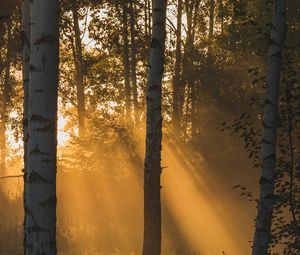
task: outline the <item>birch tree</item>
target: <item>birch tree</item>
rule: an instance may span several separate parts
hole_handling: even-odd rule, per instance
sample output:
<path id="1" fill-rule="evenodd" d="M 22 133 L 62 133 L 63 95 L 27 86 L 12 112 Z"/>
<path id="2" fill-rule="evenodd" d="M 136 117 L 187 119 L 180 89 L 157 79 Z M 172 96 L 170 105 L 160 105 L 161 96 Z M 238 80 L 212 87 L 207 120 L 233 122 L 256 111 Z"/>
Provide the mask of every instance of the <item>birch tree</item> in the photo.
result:
<path id="1" fill-rule="evenodd" d="M 48 0 L 33 0 L 31 14 L 31 34 L 30 73 L 29 104 L 29 121 L 28 159 L 27 170 L 25 178 L 25 196 L 26 194 L 25 212 L 26 218 L 24 248 L 25 254 L 30 255 L 56 255 L 56 149 L 57 143 L 56 139 L 57 127 L 57 100 L 58 78 L 58 52 L 59 30 L 58 13 L 59 7 L 58 0 L 46 1 Z"/>
<path id="2" fill-rule="evenodd" d="M 154 0 L 152 12 L 153 18 L 150 51 L 150 60 L 147 90 L 147 113 L 146 150 L 144 168 L 144 232 L 143 255 L 159 255 L 161 250 L 161 209 L 160 192 L 161 186 L 160 179 L 161 171 L 162 127 L 161 104 L 162 80 L 164 65 L 164 56 L 166 29 L 166 7 L 167 5 L 165 0 Z"/>
<path id="3" fill-rule="evenodd" d="M 272 215 L 273 211 L 274 199 L 275 170 L 276 164 L 276 144 L 278 116 L 278 103 L 280 76 L 282 65 L 282 55 L 286 32 L 286 1 L 282 0 L 273 0 L 274 6 L 273 23 L 271 33 L 271 41 L 269 63 L 267 77 L 267 87 L 264 111 L 264 115 L 262 149 L 262 169 L 260 181 L 260 194 L 254 239 L 252 254 L 255 255 L 267 255 L 271 236 Z"/>

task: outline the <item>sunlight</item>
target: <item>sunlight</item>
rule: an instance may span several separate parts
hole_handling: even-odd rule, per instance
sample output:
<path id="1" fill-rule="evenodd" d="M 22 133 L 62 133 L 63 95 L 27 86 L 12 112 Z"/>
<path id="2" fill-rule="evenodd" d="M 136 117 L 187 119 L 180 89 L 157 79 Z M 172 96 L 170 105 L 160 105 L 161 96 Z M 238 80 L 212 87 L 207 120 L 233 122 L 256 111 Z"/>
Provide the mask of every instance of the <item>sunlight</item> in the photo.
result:
<path id="1" fill-rule="evenodd" d="M 58 118 L 57 127 L 58 127 L 57 136 L 58 146 L 62 146 L 67 142 L 70 137 L 70 135 L 66 132 L 64 130 L 65 126 L 67 123 L 67 119 L 62 116 L 64 115 L 60 114 Z"/>
<path id="2" fill-rule="evenodd" d="M 173 155 L 168 145 L 165 145 L 163 153 L 165 163 L 168 167 L 163 175 L 163 197 L 167 206 L 171 207 L 171 211 L 183 232 L 183 236 L 187 239 L 192 249 L 197 249 L 205 254 L 220 254 L 224 251 L 230 254 L 235 255 L 243 254 L 243 251 L 240 246 L 236 241 L 235 237 L 236 235 L 233 231 L 234 226 L 230 226 L 219 217 L 216 212 L 213 201 L 217 200 L 216 204 L 220 204 L 224 203 L 223 198 L 216 198 L 210 193 L 205 184 L 205 180 L 201 181 L 201 187 L 196 187 L 195 183 L 189 174 L 187 169 L 184 169 L 178 158 Z M 227 214 L 227 212 L 223 210 L 222 214 Z M 201 189 L 206 190 L 204 193 Z"/>

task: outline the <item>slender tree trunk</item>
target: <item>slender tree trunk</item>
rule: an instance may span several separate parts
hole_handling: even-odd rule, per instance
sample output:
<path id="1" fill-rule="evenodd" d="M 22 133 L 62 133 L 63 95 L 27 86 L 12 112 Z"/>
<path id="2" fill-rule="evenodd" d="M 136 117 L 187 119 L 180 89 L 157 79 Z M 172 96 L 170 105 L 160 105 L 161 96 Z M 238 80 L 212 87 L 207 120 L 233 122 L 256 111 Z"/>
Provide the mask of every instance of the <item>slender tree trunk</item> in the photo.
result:
<path id="1" fill-rule="evenodd" d="M 219 13 L 221 21 L 221 31 L 223 34 L 224 28 L 224 9 L 223 0 L 219 0 L 219 10 L 220 8 Z"/>
<path id="2" fill-rule="evenodd" d="M 0 131 L 0 170 L 3 174 L 5 172 L 6 168 L 6 134 L 5 136 L 6 128 L 6 108 L 5 104 L 4 95 L 2 95 L 1 102 L 1 108 Z"/>
<path id="3" fill-rule="evenodd" d="M 196 109 L 197 103 L 196 92 L 195 87 L 195 83 L 193 80 L 190 85 L 191 87 L 191 132 L 192 130 L 191 134 L 192 142 L 195 142 L 197 137 L 197 116 L 196 118 L 197 113 Z"/>
<path id="4" fill-rule="evenodd" d="M 193 32 L 196 26 L 195 21 L 195 17 L 194 19 L 193 12 L 194 8 L 197 8 L 197 1 L 195 6 L 195 1 L 191 1 L 185 0 L 184 4 L 185 4 L 187 23 L 187 32 L 184 52 L 183 59 L 182 70 L 183 68 L 182 75 L 182 83 L 179 96 L 179 112 L 183 113 L 185 104 L 186 106 L 186 112 L 189 112 L 190 103 L 191 99 L 191 93 L 192 95 L 191 89 L 193 81 L 190 73 L 193 67 L 192 60 L 191 61 L 194 44 L 194 36 Z M 186 114 L 186 118 L 181 122 L 183 122 L 183 126 L 182 130 L 186 136 L 186 130 L 188 123 L 191 119 Z M 184 96 L 187 89 L 187 97 Z M 182 118 L 183 120 L 183 115 Z M 186 104 L 185 103 L 186 100 Z"/>
<path id="5" fill-rule="evenodd" d="M 295 172 L 294 174 L 295 162 L 294 153 L 295 149 L 293 137 L 294 124 L 293 121 L 294 118 L 292 102 L 291 103 L 292 97 L 292 87 L 287 79 L 285 72 L 286 71 L 282 68 L 283 77 L 285 84 L 286 109 L 287 127 L 289 144 L 290 158 L 290 164 L 289 169 L 290 167 L 289 176 L 290 180 L 289 185 L 289 202 L 290 210 L 294 224 L 299 228 L 298 224 L 296 208 L 295 203 L 294 191 L 295 185 L 294 187 L 295 181 L 294 183 Z"/>
<path id="6" fill-rule="evenodd" d="M 26 218 L 25 234 L 26 238 L 24 245 L 25 254 L 36 255 L 40 254 L 47 255 L 56 255 L 56 158 L 57 136 L 57 101 L 58 79 L 59 39 L 59 5 L 58 0 L 32 0 L 31 37 L 30 71 L 29 106 L 29 117 L 28 128 L 29 132 L 28 149 L 28 162 L 26 171 L 25 184 L 26 206 L 25 210 Z"/>
<path id="7" fill-rule="evenodd" d="M 190 1 L 186 0 L 184 0 L 184 4 L 186 13 L 186 19 L 187 27 L 185 43 L 184 51 L 182 59 L 182 71 L 181 84 L 180 88 L 178 92 L 179 93 L 178 98 L 178 106 L 179 110 L 177 110 L 183 114 L 181 114 L 182 126 L 182 130 L 185 134 L 185 126 L 183 118 L 184 116 L 183 111 L 184 113 L 184 104 L 186 99 L 185 94 L 185 92 L 187 85 L 189 66 L 189 55 L 191 43 L 190 37 L 191 39 L 191 24 L 192 20 L 191 9 L 191 5 Z M 187 106 L 188 108 L 188 103 Z"/>
<path id="8" fill-rule="evenodd" d="M 214 31 L 214 14 L 215 6 L 215 2 L 214 0 L 210 0 L 210 4 L 209 13 L 210 16 L 209 21 L 209 39 L 212 40 Z"/>
<path id="9" fill-rule="evenodd" d="M 151 33 L 152 33 L 151 29 L 152 19 L 152 14 L 153 0 L 152 1 L 150 0 L 146 0 L 148 3 L 148 25 L 149 37 L 149 41 L 148 39 L 149 43 L 151 39 Z"/>
<path id="10" fill-rule="evenodd" d="M 125 97 L 126 117 L 129 121 L 131 117 L 131 97 L 130 76 L 130 68 L 129 55 L 128 28 L 128 5 L 127 0 L 125 1 L 121 1 L 122 5 L 122 15 L 123 29 L 122 27 L 123 33 L 123 54 L 124 74 L 124 80 L 125 84 L 124 85 Z"/>
<path id="11" fill-rule="evenodd" d="M 175 67 L 173 81 L 173 125 L 174 131 L 178 132 L 179 128 L 180 128 L 181 110 L 179 104 L 179 96 L 181 88 L 180 89 L 181 84 L 180 79 L 181 63 L 182 59 L 181 54 L 181 35 L 182 31 L 181 27 L 182 23 L 182 0 L 178 0 L 178 4 L 177 11 L 178 9 L 177 17 L 177 21 L 176 42 L 176 54 Z"/>
<path id="12" fill-rule="evenodd" d="M 262 144 L 262 169 L 260 181 L 260 197 L 258 207 L 258 212 L 256 221 L 256 225 L 252 255 L 267 255 L 271 236 L 272 214 L 273 213 L 274 197 L 275 170 L 276 162 L 276 143 L 278 116 L 278 103 L 280 76 L 282 65 L 282 54 L 286 31 L 286 19 L 285 15 L 286 9 L 286 1 L 282 0 L 274 0 L 274 5 L 273 24 L 271 34 L 271 42 L 269 62 L 267 77 L 267 88 L 264 112 L 264 130 Z"/>
<path id="13" fill-rule="evenodd" d="M 145 11 L 144 15 L 145 31 L 146 42 L 148 43 L 150 41 L 151 33 L 151 2 L 152 1 L 148 0 L 143 1 L 145 2 L 144 9 L 145 7 L 144 13 Z"/>
<path id="14" fill-rule="evenodd" d="M 24 142 L 23 146 L 24 150 L 24 154 L 23 158 L 24 164 L 24 184 L 26 179 L 28 156 L 28 118 L 29 96 L 29 78 L 30 56 L 30 40 L 31 20 L 30 16 L 31 4 L 30 0 L 23 0 L 22 3 L 22 43 L 23 57 L 22 61 L 23 83 L 23 92 L 24 96 L 23 103 L 23 138 Z M 26 222 L 27 215 L 25 213 L 24 218 L 24 242 L 25 244 L 27 233 L 25 230 Z M 27 206 L 26 194 L 26 190 L 24 187 L 24 211 Z M 25 251 L 24 249 L 25 255 L 30 255 Z"/>
<path id="15" fill-rule="evenodd" d="M 1 150 L 0 157 L 0 171 L 3 173 L 5 173 L 6 167 L 6 143 L 6 113 L 6 97 L 5 93 L 6 89 L 5 90 L 6 85 L 6 81 L 4 81 L 1 98 L 1 112 L 0 117 L 1 115 L 0 124 L 0 152 Z"/>
<path id="16" fill-rule="evenodd" d="M 134 4 L 131 0 L 130 5 L 130 21 L 131 49 L 131 78 L 132 84 L 133 100 L 135 116 L 135 121 L 138 122 L 139 118 L 139 110 L 140 112 L 138 101 L 137 79 L 136 70 L 137 61 L 136 58 L 137 51 L 136 46 L 136 39 L 135 20 L 135 11 Z"/>
<path id="17" fill-rule="evenodd" d="M 83 65 L 82 47 L 81 38 L 81 34 L 79 24 L 78 9 L 77 4 L 77 0 L 73 0 L 72 3 L 72 12 L 73 22 L 75 37 L 75 60 L 74 58 L 76 73 L 76 77 L 77 99 L 77 103 L 78 125 L 78 133 L 80 138 L 83 138 L 85 135 L 85 114 L 86 116 L 85 107 L 85 97 L 84 88 Z"/>
<path id="18" fill-rule="evenodd" d="M 164 65 L 164 56 L 166 29 L 166 10 L 167 0 L 154 0 L 152 10 L 153 15 L 152 34 L 150 54 L 150 64 L 147 91 L 147 119 L 146 142 L 145 168 L 144 173 L 144 232 L 143 255 L 159 255 L 161 251 L 161 209 L 160 192 L 161 186 L 160 179 L 161 171 L 162 127 L 161 104 L 162 80 Z"/>

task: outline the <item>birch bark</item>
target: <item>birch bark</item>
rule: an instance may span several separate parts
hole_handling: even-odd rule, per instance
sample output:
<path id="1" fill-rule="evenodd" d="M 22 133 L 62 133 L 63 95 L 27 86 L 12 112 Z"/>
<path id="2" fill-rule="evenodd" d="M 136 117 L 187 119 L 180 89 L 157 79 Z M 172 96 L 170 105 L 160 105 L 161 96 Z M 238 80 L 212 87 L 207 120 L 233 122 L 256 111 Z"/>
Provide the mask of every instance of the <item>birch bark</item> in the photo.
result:
<path id="1" fill-rule="evenodd" d="M 282 67 L 282 55 L 286 32 L 286 0 L 273 0 L 274 6 L 273 23 L 271 33 L 271 42 L 267 78 L 267 87 L 264 111 L 262 150 L 262 165 L 260 183 L 260 194 L 254 239 L 252 254 L 255 255 L 267 255 L 271 236 L 272 215 L 273 211 L 274 199 L 275 170 L 276 162 L 276 144 L 278 116 L 278 101 L 279 91 L 280 75 Z"/>
<path id="2" fill-rule="evenodd" d="M 153 10 L 152 8 L 153 18 L 150 51 L 150 60 L 147 90 L 147 119 L 146 142 L 146 151 L 144 167 L 144 232 L 143 255 L 159 255 L 161 251 L 161 207 L 160 192 L 161 186 L 160 179 L 161 171 L 162 127 L 161 104 L 162 81 L 164 66 L 164 55 L 166 31 L 166 0 L 153 0 Z"/>
<path id="3" fill-rule="evenodd" d="M 28 152 L 28 159 L 27 170 L 25 178 L 25 188 L 26 202 L 25 213 L 26 217 L 25 234 L 26 238 L 24 244 L 25 254 L 29 255 L 56 255 L 56 158 L 57 136 L 57 92 L 58 88 L 59 30 L 58 12 L 59 8 L 58 0 L 33 0 L 31 7 L 31 46 L 30 63 L 29 114 L 28 131 L 29 129 Z"/>

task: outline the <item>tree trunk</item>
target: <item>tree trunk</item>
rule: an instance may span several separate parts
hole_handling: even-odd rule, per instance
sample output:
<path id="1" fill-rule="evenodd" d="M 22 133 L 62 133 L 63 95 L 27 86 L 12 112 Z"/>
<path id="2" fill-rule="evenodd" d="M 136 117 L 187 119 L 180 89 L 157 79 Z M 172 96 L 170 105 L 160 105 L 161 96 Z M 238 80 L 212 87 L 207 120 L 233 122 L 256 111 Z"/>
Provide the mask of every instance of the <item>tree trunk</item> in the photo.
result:
<path id="1" fill-rule="evenodd" d="M 23 57 L 22 61 L 23 81 L 23 92 L 24 96 L 23 103 L 23 135 L 24 145 L 23 143 L 24 153 L 23 159 L 24 163 L 24 184 L 25 180 L 27 171 L 28 153 L 28 118 L 29 96 L 29 78 L 30 56 L 30 33 L 31 27 L 30 23 L 31 23 L 30 13 L 31 5 L 30 0 L 23 0 L 22 3 L 22 43 Z M 24 209 L 27 207 L 26 202 L 27 204 L 26 197 L 26 189 L 24 189 Z M 26 225 L 26 220 L 27 216 L 25 213 L 24 218 L 24 228 Z M 26 240 L 27 235 L 26 231 L 24 231 L 24 243 Z M 25 255 L 27 255 L 26 250 L 25 251 Z"/>
<path id="2" fill-rule="evenodd" d="M 139 111 L 138 97 L 137 84 L 136 67 L 137 63 L 136 56 L 137 52 L 136 45 L 136 40 L 135 21 L 135 11 L 133 2 L 131 0 L 130 5 L 130 21 L 131 49 L 131 78 L 132 84 L 133 100 L 135 117 L 135 121 L 138 122 L 139 118 Z"/>
<path id="3" fill-rule="evenodd" d="M 271 42 L 269 62 L 267 77 L 267 88 L 264 111 L 264 130 L 262 144 L 262 169 L 260 181 L 260 197 L 258 207 L 258 212 L 256 221 L 256 225 L 252 255 L 267 255 L 271 236 L 272 214 L 273 213 L 274 197 L 275 170 L 276 164 L 276 143 L 278 116 L 278 103 L 280 76 L 282 65 L 282 54 L 286 31 L 286 19 L 285 15 L 286 9 L 286 1 L 282 0 L 274 0 L 274 11 L 273 24 L 271 34 Z"/>
<path id="4" fill-rule="evenodd" d="M 196 19 L 197 11 L 199 6 L 199 2 L 185 0 L 184 4 L 185 4 L 187 23 L 187 32 L 184 52 L 183 56 L 182 73 L 182 82 L 181 87 L 179 91 L 179 112 L 182 112 L 182 116 L 184 109 L 184 105 L 186 105 L 186 113 L 193 109 L 189 109 L 190 105 L 192 91 L 191 90 L 194 81 L 192 79 L 191 75 L 193 67 L 192 59 L 192 55 L 194 47 L 194 38 L 195 34 L 194 32 L 196 28 Z M 185 121 L 182 121 L 184 135 L 186 135 L 186 130 L 188 123 L 191 119 L 186 115 Z M 185 94 L 186 90 L 188 91 L 185 98 Z M 181 119 L 183 119 L 183 115 L 182 117 Z"/>
<path id="5" fill-rule="evenodd" d="M 160 192 L 161 186 L 160 179 L 161 171 L 162 127 L 161 104 L 162 80 L 164 65 L 164 56 L 166 29 L 166 9 L 167 1 L 163 0 L 153 0 L 153 13 L 152 36 L 150 50 L 150 58 L 149 73 L 147 89 L 147 119 L 146 142 L 146 148 L 144 176 L 144 232 L 143 255 L 159 255 L 161 250 L 161 209 Z"/>
<path id="6" fill-rule="evenodd" d="M 6 128 L 6 108 L 5 104 L 6 104 L 4 97 L 4 95 L 3 93 L 1 100 L 1 108 L 0 131 L 0 152 L 1 150 L 0 157 L 0 171 L 3 173 L 5 173 L 6 167 Z"/>
<path id="7" fill-rule="evenodd" d="M 180 109 L 179 104 L 179 96 L 181 88 L 180 75 L 181 63 L 182 59 L 181 54 L 181 35 L 182 31 L 181 27 L 182 23 L 182 0 L 178 0 L 178 6 L 177 11 L 178 9 L 177 20 L 176 42 L 176 54 L 175 67 L 173 81 L 173 127 L 175 132 L 179 132 L 178 131 L 180 127 L 180 121 L 182 113 L 182 109 Z"/>
<path id="8" fill-rule="evenodd" d="M 28 159 L 27 170 L 25 178 L 25 184 L 26 206 L 25 210 L 26 218 L 24 250 L 26 255 L 35 255 L 39 254 L 48 255 L 56 255 L 56 158 L 57 136 L 57 101 L 58 79 L 59 39 L 59 5 L 58 0 L 32 0 L 31 35 L 30 74 L 29 103 L 29 116 L 28 129 L 29 133 L 28 148 Z"/>
<path id="9" fill-rule="evenodd" d="M 191 136 L 192 142 L 195 142 L 197 137 L 197 116 L 196 118 L 197 113 L 196 109 L 197 103 L 196 93 L 195 86 L 195 82 L 193 81 L 192 80 L 190 85 L 191 97 Z"/>
<path id="10" fill-rule="evenodd" d="M 214 14 L 215 6 L 215 2 L 214 0 L 210 0 L 210 5 L 209 12 L 210 16 L 209 21 L 209 39 L 212 40 L 214 31 Z"/>
<path id="11" fill-rule="evenodd" d="M 220 8 L 219 12 L 221 23 L 221 31 L 223 34 L 224 28 L 224 7 L 223 0 L 219 0 L 219 10 Z"/>
<path id="12" fill-rule="evenodd" d="M 148 24 L 149 40 L 148 39 L 149 43 L 151 39 L 151 32 L 152 34 L 151 28 L 152 18 L 152 14 L 153 0 L 152 1 L 150 0 L 146 0 L 148 3 Z"/>
<path id="13" fill-rule="evenodd" d="M 72 12 L 73 22 L 75 37 L 75 51 L 76 49 L 74 62 L 75 62 L 76 79 L 77 97 L 77 103 L 78 125 L 78 134 L 81 139 L 85 136 L 85 97 L 84 89 L 83 66 L 82 48 L 81 39 L 81 34 L 79 24 L 78 9 L 77 4 L 77 0 L 73 0 L 72 3 Z"/>
<path id="14" fill-rule="evenodd" d="M 128 31 L 128 5 L 127 1 L 122 1 L 122 11 L 123 33 L 123 56 L 124 72 L 124 76 L 125 88 L 124 86 L 125 93 L 125 97 L 126 117 L 129 121 L 131 117 L 131 97 L 130 76 L 130 71 L 129 52 Z"/>

